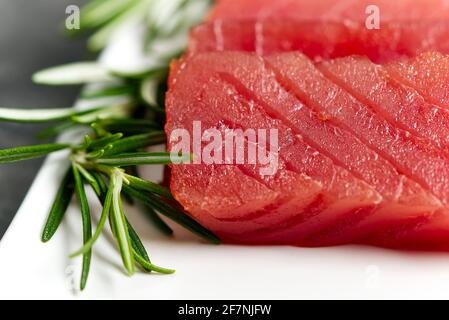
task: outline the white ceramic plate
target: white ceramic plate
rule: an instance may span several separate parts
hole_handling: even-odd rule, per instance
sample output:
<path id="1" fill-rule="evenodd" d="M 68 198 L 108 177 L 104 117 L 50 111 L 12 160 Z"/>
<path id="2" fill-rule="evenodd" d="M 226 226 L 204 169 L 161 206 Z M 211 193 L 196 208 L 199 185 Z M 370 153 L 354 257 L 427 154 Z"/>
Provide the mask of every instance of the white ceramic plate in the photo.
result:
<path id="1" fill-rule="evenodd" d="M 132 209 L 127 210 L 131 221 L 143 239 L 153 261 L 162 266 L 175 268 L 178 272 L 169 276 L 138 273 L 130 278 L 125 275 L 118 252 L 108 236 L 102 236 L 95 246 L 87 289 L 81 294 L 78 289 L 81 259 L 70 260 L 67 255 L 81 246 L 80 221 L 79 209 L 75 204 L 70 208 L 61 227 L 49 244 L 40 243 L 41 230 L 55 194 L 60 175 L 65 171 L 64 151 L 47 159 L 9 229 L 0 243 L 0 299 L 22 298 L 61 299 L 279 299 L 371 299 L 394 298 L 413 299 L 417 298 L 432 299 L 449 298 L 449 254 L 400 252 L 367 247 L 352 246 L 336 248 L 308 249 L 289 247 L 252 247 L 223 245 L 217 246 L 206 244 L 176 227 L 175 238 L 167 238 L 152 227 L 142 215 Z M 139 58 L 131 48 L 139 44 L 131 39 L 132 32 L 125 32 L 126 37 L 119 37 L 102 58 L 108 66 L 118 63 L 122 69 L 124 61 L 136 62 Z M 160 168 L 149 167 L 146 173 L 155 177 L 162 175 Z M 93 215 L 98 218 L 99 210 L 98 206 L 92 208 Z"/>

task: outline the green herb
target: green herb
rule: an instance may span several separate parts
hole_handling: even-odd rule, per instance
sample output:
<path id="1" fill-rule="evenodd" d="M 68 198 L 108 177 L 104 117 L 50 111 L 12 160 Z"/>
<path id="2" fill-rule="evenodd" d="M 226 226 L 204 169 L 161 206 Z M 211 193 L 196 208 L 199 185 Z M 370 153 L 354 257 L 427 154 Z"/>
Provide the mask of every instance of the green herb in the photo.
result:
<path id="1" fill-rule="evenodd" d="M 135 90 L 135 86 L 133 85 L 122 85 L 120 86 L 112 87 L 108 87 L 101 89 L 95 90 L 83 91 L 80 96 L 83 99 L 92 99 L 108 97 L 127 95 L 133 95 Z"/>
<path id="2" fill-rule="evenodd" d="M 0 163 L 10 163 L 44 156 L 66 148 L 71 167 L 62 180 L 42 233 L 42 241 L 47 242 L 53 237 L 64 216 L 74 193 L 80 206 L 83 230 L 83 245 L 71 257 L 83 255 L 80 289 L 85 289 L 89 273 L 91 259 L 95 244 L 105 227 L 107 220 L 117 243 L 124 267 L 129 275 L 134 274 L 136 263 L 143 271 L 170 274 L 175 270 L 163 268 L 153 264 L 139 236 L 128 220 L 122 202 L 122 196 L 143 203 L 145 213 L 164 234 L 170 235 L 174 232 L 159 215 L 164 216 L 210 242 L 219 243 L 218 238 L 187 215 L 176 202 L 169 189 L 151 181 L 139 178 L 135 165 L 162 165 L 186 162 L 191 159 L 191 155 L 145 152 L 147 147 L 166 143 L 166 136 L 163 130 L 165 120 L 164 99 L 169 61 L 179 53 L 185 44 L 181 41 L 191 27 L 202 19 L 210 4 L 210 0 L 91 0 L 82 10 L 81 32 L 92 32 L 87 45 L 94 50 L 102 49 L 121 27 L 132 21 L 146 27 L 147 31 L 142 38 L 142 45 L 146 50 L 147 57 L 152 63 L 132 72 L 126 73 L 108 69 L 96 62 L 81 62 L 50 68 L 36 73 L 32 78 L 36 83 L 56 86 L 63 85 L 96 84 L 86 88 L 79 97 L 89 102 L 90 109 L 78 110 L 73 108 L 55 109 L 14 109 L 0 108 L 0 120 L 23 123 L 49 123 L 49 127 L 40 133 L 39 137 L 48 138 L 70 130 L 74 136 L 79 131 L 79 141 L 73 144 L 54 143 L 0 150 Z M 93 236 L 89 205 L 86 195 L 85 184 L 91 186 L 102 205 L 102 212 Z"/>
<path id="3" fill-rule="evenodd" d="M 37 122 L 46 122 L 54 120 L 54 121 L 69 118 L 75 115 L 76 113 L 73 108 L 55 109 L 46 109 L 28 110 L 8 108 L 0 108 L 0 120 L 5 121 L 30 123 Z"/>
<path id="4" fill-rule="evenodd" d="M 155 265 L 147 261 L 141 256 L 133 249 L 134 256 L 137 262 L 142 265 L 143 268 L 148 271 L 153 271 L 164 274 L 172 274 L 176 271 L 175 270 L 163 268 Z"/>
<path id="5" fill-rule="evenodd" d="M 9 149 L 0 150 L 0 164 L 11 163 L 24 160 L 41 157 L 53 152 L 68 148 L 71 145 L 65 144 L 45 144 L 41 145 L 29 146 Z"/>
<path id="6" fill-rule="evenodd" d="M 49 68 L 38 72 L 33 75 L 33 80 L 35 83 L 49 85 L 75 85 L 88 83 L 111 82 L 118 80 L 112 73 L 102 66 L 95 62 L 78 62 L 61 66 Z"/>
<path id="7" fill-rule="evenodd" d="M 138 177 L 125 174 L 125 177 L 128 182 L 130 186 L 137 190 L 146 191 L 152 193 L 157 194 L 164 197 L 168 199 L 173 199 L 169 189 L 165 187 L 159 185 L 150 181 L 145 180 Z"/>
<path id="8" fill-rule="evenodd" d="M 196 234 L 206 240 L 210 242 L 218 245 L 220 241 L 214 234 L 203 227 L 194 220 L 187 215 L 183 211 L 172 206 L 163 201 L 159 198 L 149 193 L 139 191 L 125 185 L 124 190 L 133 197 L 141 201 L 165 216 L 170 219 L 176 222 L 185 228 Z"/>
<path id="9" fill-rule="evenodd" d="M 110 157 L 104 157 L 95 161 L 99 164 L 110 165 L 119 167 L 140 165 L 163 164 L 178 163 L 190 161 L 191 157 L 188 155 L 182 155 L 171 153 L 147 153 L 142 152 L 138 153 L 127 153 L 114 156 Z"/>
<path id="10" fill-rule="evenodd" d="M 129 235 L 127 223 L 125 217 L 120 194 L 122 189 L 123 181 L 123 172 L 115 168 L 111 175 L 112 201 L 111 216 L 112 224 L 114 225 L 115 235 L 117 239 L 120 250 L 122 257 L 123 263 L 128 272 L 131 276 L 134 272 L 134 257 L 132 250 L 131 240 Z"/>
<path id="11" fill-rule="evenodd" d="M 86 195 L 83 182 L 81 176 L 79 172 L 79 168 L 80 168 L 77 164 L 73 164 L 73 174 L 75 182 L 75 188 L 77 197 L 80 204 L 81 213 L 83 229 L 83 240 L 84 244 L 88 243 L 91 238 L 91 219 L 89 206 Z M 81 276 L 80 289 L 83 291 L 86 285 L 89 272 L 92 253 L 93 251 L 89 250 L 83 254 L 82 272 Z"/>
<path id="12" fill-rule="evenodd" d="M 111 148 L 105 152 L 105 156 L 115 155 L 129 152 L 145 148 L 149 146 L 157 145 L 165 143 L 166 139 L 165 132 L 161 131 L 157 131 L 147 134 L 137 135 L 121 139 L 110 144 Z"/>
<path id="13" fill-rule="evenodd" d="M 42 235 L 42 241 L 47 242 L 51 239 L 57 230 L 61 222 L 68 207 L 74 192 L 74 185 L 72 169 L 70 169 L 66 174 L 63 179 L 57 193 L 46 223 Z"/>
<path id="14" fill-rule="evenodd" d="M 83 247 L 76 252 L 71 255 L 70 257 L 75 257 L 81 254 L 84 254 L 90 251 L 92 247 L 95 242 L 99 237 L 100 236 L 111 209 L 112 199 L 112 193 L 113 189 L 109 187 L 105 200 L 103 204 L 103 210 L 96 230 L 93 236 L 85 243 Z M 97 184 L 98 186 L 98 182 L 96 182 Z"/>
<path id="15" fill-rule="evenodd" d="M 147 262 L 151 262 L 147 252 L 144 246 L 137 233 L 128 221 L 127 220 L 127 225 L 130 238 L 133 249 L 139 255 L 144 258 Z"/>

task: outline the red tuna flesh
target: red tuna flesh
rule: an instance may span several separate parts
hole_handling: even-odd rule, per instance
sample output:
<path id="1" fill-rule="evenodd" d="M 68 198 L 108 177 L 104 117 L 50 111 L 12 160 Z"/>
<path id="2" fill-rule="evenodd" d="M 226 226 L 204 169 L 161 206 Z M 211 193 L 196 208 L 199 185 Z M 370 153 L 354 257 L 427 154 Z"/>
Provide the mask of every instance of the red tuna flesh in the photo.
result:
<path id="1" fill-rule="evenodd" d="M 449 92 L 448 88 L 449 78 L 449 56 L 440 53 L 430 52 L 420 55 L 417 59 L 409 60 L 405 60 L 399 63 L 386 65 L 385 67 L 394 78 L 408 86 L 415 89 L 421 94 L 430 102 L 445 109 L 449 109 Z"/>
<path id="2" fill-rule="evenodd" d="M 274 176 L 261 176 L 258 165 L 218 165 L 202 164 L 173 166 L 171 189 L 176 198 L 193 217 L 219 235 L 224 241 L 240 243 L 290 244 L 306 246 L 317 246 L 350 243 L 367 243 L 392 247 L 435 248 L 448 249 L 449 225 L 447 215 L 447 205 L 449 198 L 444 189 L 449 183 L 449 156 L 439 145 L 445 143 L 447 126 L 445 110 L 439 107 L 436 113 L 438 122 L 429 123 L 433 106 L 425 95 L 390 76 L 389 71 L 361 58 L 342 59 L 316 64 L 300 53 L 277 54 L 263 58 L 255 54 L 230 52 L 201 53 L 173 64 L 167 101 L 167 134 L 183 127 L 192 134 L 192 122 L 202 121 L 203 130 L 211 128 L 223 134 L 227 129 L 274 128 L 279 129 L 279 169 Z M 425 55 L 402 63 L 401 75 L 406 76 L 406 68 L 420 63 L 425 69 Z M 399 107 L 388 109 L 397 103 L 411 114 L 406 114 Z M 374 85 L 382 100 L 369 90 Z M 433 132 L 428 127 L 432 125 L 439 128 Z M 169 149 L 173 148 L 175 141 L 170 141 Z M 357 73 L 351 73 L 351 65 Z M 388 65 L 392 69 L 398 65 Z"/>
<path id="3" fill-rule="evenodd" d="M 256 52 L 262 55 L 291 51 L 300 51 L 313 60 L 318 60 L 357 55 L 367 56 L 376 63 L 383 63 L 405 57 L 414 57 L 421 53 L 429 51 L 438 51 L 444 53 L 449 53 L 449 25 L 447 21 L 391 22 L 383 22 L 380 29 L 367 29 L 365 23 L 353 22 L 354 23 L 340 22 L 306 21 L 295 19 L 243 20 L 230 20 L 216 20 L 197 27 L 191 33 L 189 48 L 189 54 L 208 51 L 241 51 Z"/>
<path id="4" fill-rule="evenodd" d="M 443 0 L 219 0 L 209 17 L 210 20 L 221 19 L 265 19 L 273 17 L 280 18 L 292 18 L 304 20 L 332 20 L 336 21 L 349 20 L 353 21 L 364 22 L 368 15 L 366 12 L 367 7 L 371 5 L 376 5 L 380 10 L 381 21 L 404 21 L 430 19 L 447 19 L 449 16 L 449 5 L 447 1 Z"/>
<path id="5" fill-rule="evenodd" d="M 449 63 L 445 57 L 437 53 L 426 53 L 414 59 L 398 63 L 381 66 L 373 63 L 366 58 L 357 56 L 322 62 L 318 66 L 320 70 L 334 82 L 359 100 L 396 126 L 408 132 L 412 135 L 434 141 L 437 147 L 447 149 L 449 145 L 449 113 L 445 108 L 433 103 L 434 101 L 426 102 L 431 95 L 435 101 L 445 101 L 435 93 L 424 96 L 409 84 L 419 82 L 414 78 L 410 83 L 402 79 L 400 75 L 408 76 L 399 70 L 408 64 L 415 64 L 423 60 L 428 62 L 421 64 L 424 68 L 418 74 L 435 74 L 435 64 L 442 60 L 442 64 L 449 68 Z M 423 88 L 437 90 L 436 84 L 430 85 L 430 80 L 425 80 L 426 85 L 417 89 Z M 447 86 L 449 82 L 449 76 L 444 80 L 441 75 L 433 78 L 437 78 Z M 390 69 L 396 70 L 397 74 L 389 73 Z M 439 93 L 445 93 L 448 91 L 440 89 Z"/>

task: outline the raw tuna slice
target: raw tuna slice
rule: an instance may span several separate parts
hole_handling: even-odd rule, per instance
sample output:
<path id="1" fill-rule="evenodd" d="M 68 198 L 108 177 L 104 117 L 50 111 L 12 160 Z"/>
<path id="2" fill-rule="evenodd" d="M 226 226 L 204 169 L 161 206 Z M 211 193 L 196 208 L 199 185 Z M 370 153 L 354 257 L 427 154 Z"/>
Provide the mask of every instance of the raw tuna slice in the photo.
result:
<path id="1" fill-rule="evenodd" d="M 359 100 L 399 128 L 405 130 L 418 137 L 434 141 L 436 146 L 448 150 L 449 144 L 449 111 L 427 101 L 427 97 L 423 97 L 420 93 L 402 81 L 398 81 L 390 75 L 385 67 L 375 64 L 363 57 L 348 57 L 320 63 L 318 67 L 326 76 Z M 430 55 L 426 54 L 408 61 L 412 65 L 418 62 L 427 69 L 435 69 L 436 62 L 425 59 Z M 396 69 L 402 67 L 404 63 L 390 65 Z M 429 74 L 435 74 L 435 70 L 421 70 Z M 449 73 L 449 60 L 445 60 L 446 69 Z M 436 88 L 435 84 L 424 88 Z M 446 81 L 446 86 L 449 80 L 449 76 Z M 430 84 L 429 79 L 425 83 Z"/>
<path id="2" fill-rule="evenodd" d="M 198 214 L 197 205 L 201 202 L 205 217 L 212 216 L 220 220 L 213 224 L 216 231 L 224 228 L 224 232 L 232 233 L 231 227 L 236 228 L 235 234 L 269 228 L 287 226 L 304 220 L 303 235 L 317 227 L 317 220 L 322 224 L 328 220 L 332 222 L 341 214 L 346 214 L 363 209 L 372 210 L 381 200 L 380 195 L 365 183 L 354 177 L 345 170 L 332 164 L 330 160 L 322 156 L 306 144 L 278 120 L 272 118 L 264 112 L 262 107 L 253 101 L 249 101 L 239 94 L 233 86 L 218 78 L 206 74 L 202 77 L 198 76 L 197 80 L 201 79 L 206 82 L 193 82 L 181 90 L 171 91 L 169 103 L 178 99 L 185 102 L 182 108 L 178 108 L 173 118 L 171 113 L 168 121 L 167 130 L 174 131 L 168 127 L 179 128 L 189 127 L 189 123 L 201 119 L 203 126 L 210 128 L 217 128 L 221 131 L 226 128 L 275 128 L 279 130 L 281 165 L 279 174 L 272 177 L 260 177 L 252 170 L 251 176 L 279 193 L 274 197 L 266 198 L 266 202 L 258 209 L 258 203 L 247 202 L 253 210 L 246 209 L 246 216 L 237 219 L 236 210 L 242 210 L 241 203 L 237 209 L 224 207 L 214 202 L 226 200 L 230 195 L 222 196 L 207 189 L 197 189 L 198 197 L 192 197 L 192 187 L 199 188 L 204 177 L 200 173 L 203 166 L 173 167 L 175 173 L 183 172 L 182 178 L 187 176 L 187 169 L 191 177 L 187 180 L 174 178 L 172 188 L 177 191 L 178 197 L 184 197 L 187 209 Z M 297 199 L 304 198 L 305 192 L 304 186 L 288 185 L 288 181 L 282 184 L 278 183 L 287 172 L 293 172 L 300 175 L 309 177 L 309 185 L 313 182 L 319 186 L 313 202 L 302 210 L 292 211 L 282 203 L 290 193 L 284 185 L 294 191 Z M 229 193 L 228 180 L 219 175 L 212 186 L 225 193 Z M 192 98 L 192 91 L 201 96 L 201 103 L 195 105 L 191 108 L 187 102 Z M 178 84 L 188 80 L 182 74 L 175 79 Z M 185 182 L 193 179 L 201 180 L 195 183 L 191 183 L 186 187 Z M 252 188 L 249 193 L 254 196 L 256 189 Z M 206 202 L 204 198 L 204 191 L 209 195 Z M 265 219 L 269 223 L 261 224 L 261 218 Z M 238 167 L 248 173 L 249 168 Z M 251 114 L 251 117 L 242 117 L 242 114 Z M 322 214 L 317 218 L 311 219 L 318 213 Z M 232 106 L 223 110 L 223 105 Z M 239 182 L 237 190 L 241 192 Z M 203 110 L 209 110 L 205 115 Z M 236 220 L 231 224 L 232 219 Z"/>
<path id="3" fill-rule="evenodd" d="M 351 98 L 349 94 L 330 81 L 326 80 L 324 76 L 315 70 L 313 64 L 301 54 L 289 54 L 274 57 L 269 59 L 271 64 L 282 74 L 282 81 L 301 98 L 305 100 L 319 112 L 323 112 L 326 117 L 341 124 L 370 146 L 379 152 L 408 176 L 430 190 L 443 202 L 447 203 L 445 187 L 448 176 L 446 156 L 440 153 L 440 149 L 429 141 L 417 139 L 407 131 L 403 131 L 387 121 L 381 115 L 371 111 L 368 106 L 365 106 Z M 396 235 L 423 223 L 421 216 L 416 221 L 412 221 L 410 226 L 406 227 L 402 226 L 393 228 L 392 233 Z M 327 231 L 320 236 L 332 242 L 335 237 L 340 238 L 340 234 Z M 409 113 L 408 108 L 417 108 L 419 104 L 401 106 Z M 424 169 L 428 160 L 428 165 L 433 166 L 439 163 L 440 168 Z M 361 226 L 360 230 L 365 230 L 367 224 L 372 223 L 369 219 Z M 372 82 L 365 90 L 375 90 Z M 434 159 L 422 160 L 433 153 Z M 431 149 L 424 151 L 426 142 Z M 378 87 L 382 87 L 382 82 L 377 82 Z M 432 127 L 438 127 L 439 123 L 434 123 Z M 366 78 L 373 75 L 364 73 Z M 424 158 L 416 156 L 420 153 Z M 383 93 L 385 99 L 387 100 L 387 95 Z M 354 229 L 350 223 L 349 228 Z M 417 111 L 409 111 L 413 114 Z M 361 67 L 352 66 L 356 69 Z"/>
<path id="4" fill-rule="evenodd" d="M 407 61 L 406 59 L 400 63 L 385 66 L 390 73 L 390 75 L 407 86 L 415 89 L 424 96 L 426 100 L 436 105 L 449 110 L 449 92 L 448 88 L 449 78 L 449 56 L 434 52 L 430 52 L 421 55 L 416 59 Z"/>
<path id="5" fill-rule="evenodd" d="M 417 226 L 430 226 L 446 216 L 447 197 L 441 188 L 448 178 L 449 161 L 446 154 L 434 146 L 432 141 L 412 135 L 381 117 L 324 76 L 305 56 L 298 54 L 279 54 L 265 59 L 254 54 L 223 52 L 201 54 L 189 57 L 173 65 L 167 101 L 167 134 L 170 140 L 169 148 L 172 152 L 178 141 L 170 139 L 171 133 L 178 129 L 185 129 L 193 135 L 193 121 L 201 121 L 204 129 L 212 128 L 223 134 L 230 128 L 251 129 L 279 129 L 279 169 L 275 175 L 267 177 L 258 174 L 260 166 L 194 164 L 173 166 L 171 188 L 176 198 L 195 219 L 217 233 L 227 242 L 248 243 L 288 244 L 307 246 L 320 246 L 355 242 L 394 246 L 398 241 L 387 241 L 380 236 L 386 231 L 400 239 L 405 232 L 410 238 Z M 294 181 L 304 189 L 288 188 L 289 181 Z M 414 247 L 419 245 L 419 238 L 409 240 Z M 440 232 L 446 236 L 449 230 Z"/>
<path id="6" fill-rule="evenodd" d="M 383 22 L 381 29 L 367 29 L 364 23 L 324 22 L 315 22 L 290 19 L 270 19 L 261 21 L 253 20 L 216 20 L 199 26 L 192 31 L 190 38 L 189 54 L 208 51 L 241 51 L 256 52 L 261 55 L 290 51 L 300 51 L 313 60 L 318 60 L 356 55 L 368 56 L 373 62 L 382 63 L 404 57 L 414 57 L 419 54 L 430 50 L 434 50 L 444 53 L 449 53 L 449 21 L 426 21 L 402 23 L 396 22 Z"/>
<path id="7" fill-rule="evenodd" d="M 404 21 L 430 19 L 445 19 L 449 17 L 449 5 L 447 1 L 443 0 L 219 0 L 216 6 L 209 17 L 210 20 L 221 19 L 264 19 L 273 17 L 280 18 L 293 18 L 309 20 L 315 20 L 319 19 L 340 21 L 345 20 L 364 22 L 367 16 L 366 10 L 369 5 L 376 5 L 380 10 L 381 21 Z"/>
<path id="8" fill-rule="evenodd" d="M 414 136 L 408 132 L 397 127 L 380 114 L 375 112 L 367 106 L 360 102 L 318 70 L 308 58 L 298 52 L 270 57 L 268 60 L 274 71 L 279 74 L 280 81 L 296 95 L 324 117 L 337 125 L 346 129 L 398 168 L 402 172 L 429 190 L 446 204 L 449 200 L 449 195 L 446 190 L 449 182 L 449 162 L 445 152 L 428 141 Z M 434 175 L 438 171 L 438 178 Z"/>

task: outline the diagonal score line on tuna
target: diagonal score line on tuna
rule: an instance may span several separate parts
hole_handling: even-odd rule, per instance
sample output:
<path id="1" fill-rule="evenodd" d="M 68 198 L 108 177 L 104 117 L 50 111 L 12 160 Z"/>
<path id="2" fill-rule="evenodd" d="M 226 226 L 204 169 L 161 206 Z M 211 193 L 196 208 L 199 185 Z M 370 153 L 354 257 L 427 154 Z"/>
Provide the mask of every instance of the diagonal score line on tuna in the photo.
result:
<path id="1" fill-rule="evenodd" d="M 238 128 L 232 128 L 223 123 L 221 123 L 215 127 L 204 127 L 201 121 L 193 121 L 191 128 L 177 128 L 171 131 L 169 140 L 171 145 L 171 161 L 175 164 L 192 164 L 196 165 L 200 164 L 211 165 L 252 165 L 260 167 L 259 172 L 262 176 L 271 176 L 276 175 L 279 167 L 279 130 L 275 128 L 248 128 L 245 130 Z M 192 158 L 180 158 L 178 154 L 192 154 Z"/>

